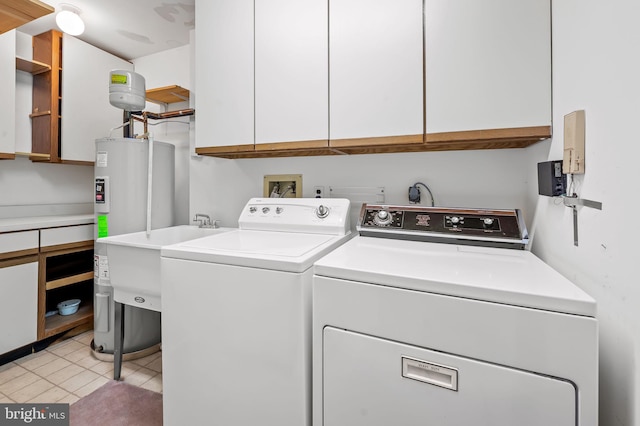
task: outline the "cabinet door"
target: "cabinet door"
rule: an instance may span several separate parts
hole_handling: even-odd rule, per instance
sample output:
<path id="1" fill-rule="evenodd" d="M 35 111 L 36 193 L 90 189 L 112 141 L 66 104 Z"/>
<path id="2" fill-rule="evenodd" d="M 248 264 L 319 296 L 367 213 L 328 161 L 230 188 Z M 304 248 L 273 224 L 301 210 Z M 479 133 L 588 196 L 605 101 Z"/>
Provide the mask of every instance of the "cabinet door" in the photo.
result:
<path id="1" fill-rule="evenodd" d="M 350 141 L 339 141 L 343 139 L 384 137 L 378 143 L 393 143 L 398 139 L 388 138 L 401 136 L 405 143 L 422 143 L 424 130 L 423 49 L 423 11 L 422 0 L 329 0 L 329 17 L 330 137 L 332 146 L 348 146 Z M 376 140 L 363 141 L 371 145 Z"/>
<path id="2" fill-rule="evenodd" d="M 11 30 L 0 35 L 0 75 L 3 78 L 0 82 L 0 110 L 0 159 L 7 158 L 13 158 L 15 151 L 15 121 L 16 95 L 16 30 Z"/>
<path id="3" fill-rule="evenodd" d="M 195 107 L 197 116 L 196 133 L 196 148 L 234 146 L 234 150 L 254 150 L 254 0 L 196 0 L 195 61 L 195 74 L 197 93 L 195 100 Z"/>
<path id="4" fill-rule="evenodd" d="M 328 46 L 328 0 L 308 0 L 302 2 L 298 0 L 260 0 L 255 2 L 255 95 L 256 149 L 262 148 L 257 144 L 280 142 L 301 142 L 295 147 L 326 147 L 328 143 L 328 68 L 327 64 Z"/>
<path id="5" fill-rule="evenodd" d="M 37 255 L 17 260 L 0 261 L 0 311 L 0 354 L 2 354 L 33 342 L 37 340 L 38 275 L 38 268 Z"/>
<path id="6" fill-rule="evenodd" d="M 109 104 L 109 72 L 114 69 L 133 70 L 133 64 L 64 33 L 63 39 L 62 58 L 62 108 L 61 113 L 62 119 L 61 158 L 66 161 L 95 162 L 95 140 L 109 135 L 111 129 L 122 124 L 123 120 L 123 111 Z"/>
<path id="7" fill-rule="evenodd" d="M 551 51 L 550 0 L 487 0 L 480 2 L 473 0 L 426 0 L 426 75 L 427 133 L 469 130 L 492 129 L 551 125 Z"/>

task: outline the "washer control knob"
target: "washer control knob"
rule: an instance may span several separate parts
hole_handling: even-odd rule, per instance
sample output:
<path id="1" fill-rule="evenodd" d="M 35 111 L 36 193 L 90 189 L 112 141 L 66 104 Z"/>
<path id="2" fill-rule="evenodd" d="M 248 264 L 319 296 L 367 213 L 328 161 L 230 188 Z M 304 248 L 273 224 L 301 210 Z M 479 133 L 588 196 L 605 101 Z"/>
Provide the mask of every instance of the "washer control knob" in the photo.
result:
<path id="1" fill-rule="evenodd" d="M 262 210 L 263 213 L 265 214 L 269 213 L 270 209 L 269 207 L 263 207 Z"/>
<path id="2" fill-rule="evenodd" d="M 490 218 L 486 217 L 488 218 L 483 218 L 482 222 L 484 228 L 490 228 L 492 227 L 494 223 L 494 219 L 492 218 Z"/>
<path id="3" fill-rule="evenodd" d="M 317 209 L 316 210 L 316 214 L 318 218 L 326 218 L 329 214 L 329 208 L 323 205 L 319 205 Z"/>
<path id="4" fill-rule="evenodd" d="M 281 207 L 277 207 L 276 210 L 276 214 L 281 214 L 283 210 L 283 208 Z"/>
<path id="5" fill-rule="evenodd" d="M 257 211 L 257 207 L 253 206 L 252 205 L 249 209 L 250 213 L 255 213 Z"/>
<path id="6" fill-rule="evenodd" d="M 376 213 L 376 215 L 374 221 L 377 225 L 382 226 L 387 225 L 392 221 L 393 217 L 387 210 L 381 210 Z"/>

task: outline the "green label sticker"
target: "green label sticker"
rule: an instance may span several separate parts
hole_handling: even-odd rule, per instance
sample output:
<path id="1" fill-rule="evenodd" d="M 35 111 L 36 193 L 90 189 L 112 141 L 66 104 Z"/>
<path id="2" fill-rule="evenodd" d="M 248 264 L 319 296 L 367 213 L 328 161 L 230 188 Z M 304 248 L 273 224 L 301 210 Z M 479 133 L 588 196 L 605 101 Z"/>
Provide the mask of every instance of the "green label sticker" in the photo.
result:
<path id="1" fill-rule="evenodd" d="M 98 215 L 97 217 L 98 233 L 98 238 L 108 237 L 108 216 L 106 215 Z"/>
<path id="2" fill-rule="evenodd" d="M 111 83 L 114 84 L 127 84 L 127 75 L 116 74 L 112 74 L 111 77 Z"/>

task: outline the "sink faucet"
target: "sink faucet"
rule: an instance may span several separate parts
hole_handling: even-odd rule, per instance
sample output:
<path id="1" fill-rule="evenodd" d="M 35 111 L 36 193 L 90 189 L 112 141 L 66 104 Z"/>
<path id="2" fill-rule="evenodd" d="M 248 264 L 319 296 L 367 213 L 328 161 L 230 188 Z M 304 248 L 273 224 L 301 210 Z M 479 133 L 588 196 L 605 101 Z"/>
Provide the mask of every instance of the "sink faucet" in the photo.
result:
<path id="1" fill-rule="evenodd" d="M 198 213 L 196 213 L 194 219 L 193 218 L 194 221 L 200 223 L 197 225 L 201 228 L 217 228 L 218 226 L 218 221 L 216 220 L 212 221 L 209 215 Z"/>

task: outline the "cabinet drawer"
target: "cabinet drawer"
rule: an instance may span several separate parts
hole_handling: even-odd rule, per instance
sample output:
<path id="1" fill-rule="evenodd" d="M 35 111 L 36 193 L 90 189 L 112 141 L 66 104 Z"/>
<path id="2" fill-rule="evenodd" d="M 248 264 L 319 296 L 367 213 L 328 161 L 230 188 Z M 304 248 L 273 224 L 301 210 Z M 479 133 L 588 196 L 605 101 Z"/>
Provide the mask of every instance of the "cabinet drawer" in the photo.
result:
<path id="1" fill-rule="evenodd" d="M 89 224 L 87 225 L 80 225 L 56 228 L 42 229 L 41 231 L 41 236 L 40 247 L 47 247 L 73 243 L 77 242 L 94 240 L 94 224 Z"/>
<path id="2" fill-rule="evenodd" d="M 31 254 L 37 254 L 39 245 L 39 231 L 35 230 L 27 231 L 4 233 L 0 234 L 0 259 L 4 259 Z"/>

